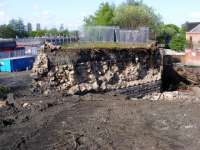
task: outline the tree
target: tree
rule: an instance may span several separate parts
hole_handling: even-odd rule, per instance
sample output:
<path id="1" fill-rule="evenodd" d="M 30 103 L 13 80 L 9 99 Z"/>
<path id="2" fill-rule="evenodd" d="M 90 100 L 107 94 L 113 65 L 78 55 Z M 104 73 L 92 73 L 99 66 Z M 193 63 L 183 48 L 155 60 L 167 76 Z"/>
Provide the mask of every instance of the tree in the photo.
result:
<path id="1" fill-rule="evenodd" d="M 131 29 L 135 29 L 139 27 L 144 26 L 149 27 L 155 31 L 156 31 L 156 29 L 161 23 L 161 17 L 157 14 L 155 14 L 154 10 L 146 5 L 142 3 L 132 4 L 134 3 L 129 4 L 126 3 L 124 4 L 119 5 L 115 11 L 113 20 L 115 25 L 119 26 L 122 28 Z"/>
<path id="2" fill-rule="evenodd" d="M 13 29 L 6 25 L 1 25 L 0 28 L 0 38 L 15 38 L 17 34 L 16 31 L 13 30 Z"/>
<path id="3" fill-rule="evenodd" d="M 159 29 L 157 37 L 157 39 L 159 43 L 163 43 L 164 44 L 168 47 L 168 45 L 173 37 L 174 36 L 179 33 L 180 33 L 181 29 L 175 25 L 174 24 L 170 24 L 164 25 L 164 24 L 160 26 Z"/>
<path id="4" fill-rule="evenodd" d="M 142 3 L 142 0 L 136 1 L 138 0 L 127 0 L 127 2 L 122 4 L 117 7 L 113 6 L 108 3 L 102 3 L 99 8 L 95 14 L 96 15 L 91 15 L 88 17 L 84 19 L 85 24 L 88 25 L 102 25 L 109 26 L 111 25 L 116 26 L 120 26 L 121 28 L 130 29 L 136 29 L 136 28 L 144 26 L 149 27 L 155 32 L 157 32 L 157 28 L 161 23 L 161 18 L 159 14 L 156 14 L 152 8 Z"/>
<path id="5" fill-rule="evenodd" d="M 68 36 L 69 35 L 69 31 L 70 30 L 66 29 L 60 32 L 61 37 L 62 36 Z"/>
<path id="6" fill-rule="evenodd" d="M 108 3 L 101 3 L 99 9 L 100 10 L 97 10 L 94 16 L 92 15 L 91 15 L 88 17 L 84 19 L 85 24 L 88 25 L 102 25 L 104 26 L 109 25 L 113 25 L 114 10 L 114 6 L 113 6 Z"/>
<path id="7" fill-rule="evenodd" d="M 186 32 L 182 31 L 181 32 L 172 37 L 172 39 L 169 44 L 169 47 L 174 50 L 179 51 L 183 51 L 185 49 L 186 43 L 186 38 L 185 33 Z"/>
<path id="8" fill-rule="evenodd" d="M 47 34 L 47 30 L 41 30 L 39 31 L 32 31 L 30 35 L 32 36 L 30 37 L 41 37 L 46 35 Z"/>
<path id="9" fill-rule="evenodd" d="M 12 19 L 11 21 L 10 19 L 8 26 L 13 30 L 16 32 L 18 37 L 27 37 L 28 35 L 28 34 L 25 29 L 25 26 L 22 19 Z"/>
<path id="10" fill-rule="evenodd" d="M 96 18 L 92 15 L 88 16 L 90 17 L 85 17 L 84 20 L 85 25 L 86 25 L 90 26 L 97 25 L 95 19 Z"/>
<path id="11" fill-rule="evenodd" d="M 22 20 L 20 19 L 13 19 L 9 21 L 9 26 L 15 31 L 21 33 L 21 32 L 25 32 L 25 26 Z"/>
<path id="12" fill-rule="evenodd" d="M 58 32 L 57 28 L 53 28 L 49 30 L 48 33 L 48 34 L 52 36 L 53 35 L 54 36 L 59 35 L 59 30 Z"/>
<path id="13" fill-rule="evenodd" d="M 127 0 L 126 4 L 127 3 L 129 5 L 141 5 L 143 3 L 142 0 L 138 1 L 134 0 Z"/>

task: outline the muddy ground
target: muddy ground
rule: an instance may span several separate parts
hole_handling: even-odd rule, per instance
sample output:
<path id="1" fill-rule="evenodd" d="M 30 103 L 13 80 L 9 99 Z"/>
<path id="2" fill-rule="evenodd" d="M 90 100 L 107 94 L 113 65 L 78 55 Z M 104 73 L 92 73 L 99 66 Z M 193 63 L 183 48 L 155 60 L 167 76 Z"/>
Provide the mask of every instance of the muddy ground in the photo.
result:
<path id="1" fill-rule="evenodd" d="M 108 149 L 127 150 L 199 150 L 200 144 L 200 102 L 196 99 L 165 101 L 160 100 L 156 101 L 144 100 L 130 100 L 124 95 L 119 95 L 116 93 L 89 94 L 82 96 L 76 96 L 68 97 L 53 93 L 47 97 L 35 94 L 31 94 L 30 89 L 30 85 L 31 79 L 28 72 L 13 76 L 5 76 L 1 74 L 0 83 L 12 87 L 18 91 L 14 93 L 15 98 L 14 102 L 4 107 L 0 108 L 0 149 L 5 150 L 77 150 L 85 150 L 89 149 L 94 150 L 99 149 L 104 150 Z"/>

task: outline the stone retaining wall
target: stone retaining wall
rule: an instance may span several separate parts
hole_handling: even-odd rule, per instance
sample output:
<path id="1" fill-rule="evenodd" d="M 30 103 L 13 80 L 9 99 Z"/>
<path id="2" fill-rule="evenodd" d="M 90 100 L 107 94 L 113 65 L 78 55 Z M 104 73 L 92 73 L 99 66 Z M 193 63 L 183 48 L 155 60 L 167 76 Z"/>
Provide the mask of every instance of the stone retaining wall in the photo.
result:
<path id="1" fill-rule="evenodd" d="M 32 73 L 33 78 L 34 76 L 33 87 L 34 89 L 45 94 L 48 94 L 52 91 L 59 91 L 70 95 L 77 94 L 81 94 L 89 92 L 98 92 L 130 88 L 145 85 L 151 82 L 156 82 L 161 80 L 160 61 L 160 56 L 157 50 L 146 49 L 142 48 L 135 48 L 133 49 L 106 49 L 92 49 L 72 50 L 74 51 L 66 50 L 62 50 L 54 52 L 41 52 L 38 56 L 33 68 Z M 152 88 L 152 90 L 158 90 L 156 89 Z"/>

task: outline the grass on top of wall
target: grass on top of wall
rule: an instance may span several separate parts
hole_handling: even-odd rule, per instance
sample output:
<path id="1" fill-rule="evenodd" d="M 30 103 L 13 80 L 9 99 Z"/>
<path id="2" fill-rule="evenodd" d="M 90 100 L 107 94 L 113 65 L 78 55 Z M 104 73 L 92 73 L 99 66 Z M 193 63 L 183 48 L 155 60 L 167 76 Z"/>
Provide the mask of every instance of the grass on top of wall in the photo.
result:
<path id="1" fill-rule="evenodd" d="M 135 44 L 127 43 L 116 43 L 100 42 L 93 42 L 95 43 L 89 42 L 83 42 L 81 43 L 75 43 L 63 45 L 62 47 L 64 50 L 83 49 L 135 49 L 139 48 L 146 49 L 151 48 L 154 44 L 153 42 L 145 43 L 139 43 Z"/>

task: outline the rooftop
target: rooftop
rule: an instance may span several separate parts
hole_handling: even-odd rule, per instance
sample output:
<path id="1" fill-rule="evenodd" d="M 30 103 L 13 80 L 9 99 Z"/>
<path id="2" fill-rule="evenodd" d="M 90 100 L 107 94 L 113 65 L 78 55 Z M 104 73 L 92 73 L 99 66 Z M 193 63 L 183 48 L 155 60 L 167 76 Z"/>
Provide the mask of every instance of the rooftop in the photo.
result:
<path id="1" fill-rule="evenodd" d="M 200 24 L 200 22 L 186 22 L 183 26 L 186 30 L 186 32 L 189 32 L 198 25 Z"/>
<path id="2" fill-rule="evenodd" d="M 198 25 L 189 32 L 200 32 L 200 24 Z"/>

